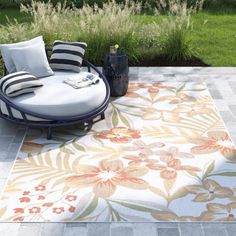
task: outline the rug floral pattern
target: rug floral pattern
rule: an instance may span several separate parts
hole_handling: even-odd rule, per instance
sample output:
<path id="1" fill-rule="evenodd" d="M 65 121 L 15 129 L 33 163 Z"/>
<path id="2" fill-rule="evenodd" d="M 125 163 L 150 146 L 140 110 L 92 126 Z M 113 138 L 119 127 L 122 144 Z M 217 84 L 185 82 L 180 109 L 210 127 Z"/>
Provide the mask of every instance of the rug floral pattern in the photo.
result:
<path id="1" fill-rule="evenodd" d="M 106 119 L 95 123 L 91 130 L 87 131 L 73 127 L 55 132 L 53 140 L 46 140 L 45 135 L 36 130 L 32 130 L 28 132 L 0 200 L 0 221 L 46 222 L 75 221 L 95 222 L 116 221 L 138 222 L 159 221 L 236 221 L 236 149 L 225 128 L 222 120 L 205 85 L 196 83 L 158 82 L 151 83 L 131 82 L 126 96 L 120 98 L 112 99 L 106 113 Z"/>

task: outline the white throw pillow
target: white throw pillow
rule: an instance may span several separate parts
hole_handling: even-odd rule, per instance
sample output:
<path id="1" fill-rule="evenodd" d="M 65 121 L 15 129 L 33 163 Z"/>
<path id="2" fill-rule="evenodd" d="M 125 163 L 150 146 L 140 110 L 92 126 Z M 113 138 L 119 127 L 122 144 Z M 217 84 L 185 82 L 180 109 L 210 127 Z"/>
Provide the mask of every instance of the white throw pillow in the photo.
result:
<path id="1" fill-rule="evenodd" d="M 44 42 L 39 42 L 36 44 L 34 44 L 30 46 L 17 48 L 17 47 L 12 48 L 9 50 L 17 71 L 26 71 L 35 76 L 39 78 L 41 77 L 45 77 L 53 75 L 54 73 L 50 67 L 48 61 L 45 49 L 45 45 Z"/>
<path id="2" fill-rule="evenodd" d="M 35 38 L 30 40 L 17 43 L 9 44 L 1 44 L 0 46 L 1 54 L 5 64 L 7 71 L 10 73 L 16 72 L 16 68 L 13 61 L 11 56 L 9 52 L 10 49 L 16 47 L 25 47 L 31 45 L 35 44 L 33 43 L 43 42 L 43 37 L 41 36 L 39 36 Z"/>

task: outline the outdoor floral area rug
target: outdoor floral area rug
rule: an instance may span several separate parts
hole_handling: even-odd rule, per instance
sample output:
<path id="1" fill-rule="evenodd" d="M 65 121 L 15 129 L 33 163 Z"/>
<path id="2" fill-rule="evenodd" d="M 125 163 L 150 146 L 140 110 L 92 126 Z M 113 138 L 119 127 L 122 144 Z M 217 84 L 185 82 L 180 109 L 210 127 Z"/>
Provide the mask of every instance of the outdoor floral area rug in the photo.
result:
<path id="1" fill-rule="evenodd" d="M 172 82 L 164 83 L 155 82 L 153 83 L 130 83 L 129 90 L 126 96 L 112 100 L 106 112 L 106 120 L 99 121 L 87 132 L 74 127 L 55 132 L 53 140 L 46 140 L 45 135 L 36 130 L 28 132 L 22 147 L 19 153 L 0 201 L 0 221 L 50 222 L 73 221 L 98 222 L 121 221 L 135 222 L 178 221 L 236 221 L 236 150 L 213 103 L 212 99 L 205 85 L 194 83 L 176 83 Z"/>

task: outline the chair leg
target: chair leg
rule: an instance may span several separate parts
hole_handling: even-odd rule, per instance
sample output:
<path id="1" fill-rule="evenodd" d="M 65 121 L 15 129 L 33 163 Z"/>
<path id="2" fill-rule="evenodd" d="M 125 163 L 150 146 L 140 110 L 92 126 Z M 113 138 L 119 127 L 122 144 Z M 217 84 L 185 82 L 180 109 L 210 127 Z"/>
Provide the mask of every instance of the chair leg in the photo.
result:
<path id="1" fill-rule="evenodd" d="M 47 130 L 47 138 L 49 141 L 52 137 L 52 131 L 51 127 L 48 127 Z"/>
<path id="2" fill-rule="evenodd" d="M 105 113 L 102 113 L 101 115 L 101 119 L 104 120 L 105 118 Z"/>
<path id="3" fill-rule="evenodd" d="M 93 120 L 89 121 L 87 124 L 86 131 L 92 130 L 91 129 L 93 125 Z"/>

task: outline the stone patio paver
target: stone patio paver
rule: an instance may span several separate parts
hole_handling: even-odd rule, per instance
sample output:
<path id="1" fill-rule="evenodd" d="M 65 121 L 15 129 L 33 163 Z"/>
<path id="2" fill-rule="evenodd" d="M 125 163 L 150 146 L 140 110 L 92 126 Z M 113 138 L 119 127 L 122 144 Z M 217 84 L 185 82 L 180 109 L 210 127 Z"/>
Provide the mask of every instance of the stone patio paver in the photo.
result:
<path id="1" fill-rule="evenodd" d="M 217 228 L 214 227 L 210 228 L 205 228 L 203 229 L 204 233 L 205 236 L 214 236 L 212 235 L 217 236 L 227 236 L 227 233 L 225 228 L 224 227 L 220 228 Z"/>
<path id="2" fill-rule="evenodd" d="M 105 236 L 110 236 L 110 223 L 87 223 L 87 236 L 96 236 L 100 235 Z"/>
<path id="3" fill-rule="evenodd" d="M 227 121 L 227 123 L 230 122 L 236 122 L 236 118 L 232 112 L 231 110 L 227 111 L 221 111 L 220 114 L 224 121 Z"/>
<path id="4" fill-rule="evenodd" d="M 133 228 L 130 226 L 122 225 L 124 226 L 112 227 L 111 230 L 111 235 L 114 236 L 133 236 Z"/>
<path id="5" fill-rule="evenodd" d="M 199 223 L 191 224 L 193 223 L 183 223 L 181 224 L 180 225 L 180 235 L 183 236 L 204 236 L 204 234 L 203 229 L 201 224 Z"/>
<path id="6" fill-rule="evenodd" d="M 41 232 L 42 224 L 34 223 L 29 223 L 31 224 L 26 223 L 22 223 L 18 231 L 18 232 L 17 236 L 26 236 L 30 235 L 37 236 L 41 236 Z"/>
<path id="7" fill-rule="evenodd" d="M 157 224 L 155 223 L 134 223 L 133 226 L 133 235 L 138 236 L 157 236 L 157 232 L 156 227 L 157 229 Z"/>
<path id="8" fill-rule="evenodd" d="M 19 236 L 20 223 L 1 223 L 0 226 L 0 235 L 3 236 Z"/>
<path id="9" fill-rule="evenodd" d="M 227 236 L 235 236 L 236 234 L 236 224 L 232 223 L 234 224 L 230 224 L 226 226 L 225 227 L 227 232 Z"/>
<path id="10" fill-rule="evenodd" d="M 210 223 L 110 223 L 21 223 L 0 223 L 0 236 L 39 236 L 120 236 L 186 236 L 236 236 L 236 223 L 222 224 L 218 223 L 214 224 Z M 130 67 L 130 79 L 136 81 L 140 81 L 144 80 L 149 81 L 157 80 L 162 81 L 202 81 L 206 83 L 215 101 L 216 106 L 220 112 L 233 140 L 236 144 L 236 68 L 224 67 L 217 68 L 167 67 Z M 24 136 L 25 129 L 12 124 L 6 121 L 0 120 L 0 193 L 4 186 Z"/>
<path id="11" fill-rule="evenodd" d="M 180 233 L 179 228 L 157 228 L 157 235 L 160 236 L 180 236 Z"/>
<path id="12" fill-rule="evenodd" d="M 64 230 L 66 226 L 66 224 L 64 223 L 39 223 L 37 224 L 41 225 L 41 229 L 40 234 L 41 232 L 40 236 L 63 236 L 67 234 L 64 234 Z M 30 236 L 35 236 L 31 234 Z M 26 233 L 25 236 L 28 236 Z M 31 223 L 28 224 L 31 225 Z M 18 234 L 17 236 L 19 236 Z"/>
<path id="13" fill-rule="evenodd" d="M 63 235 L 70 236 L 86 236 L 87 234 L 87 224 L 85 223 L 67 223 L 65 228 L 64 229 Z"/>

